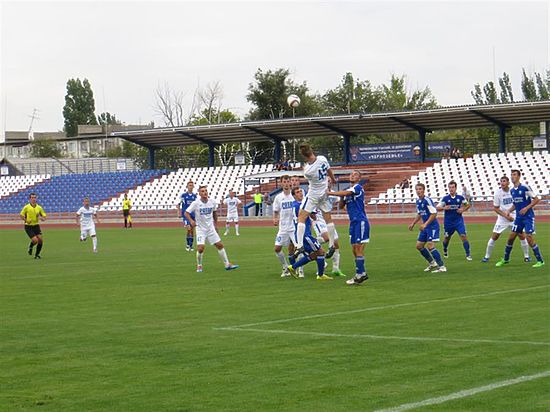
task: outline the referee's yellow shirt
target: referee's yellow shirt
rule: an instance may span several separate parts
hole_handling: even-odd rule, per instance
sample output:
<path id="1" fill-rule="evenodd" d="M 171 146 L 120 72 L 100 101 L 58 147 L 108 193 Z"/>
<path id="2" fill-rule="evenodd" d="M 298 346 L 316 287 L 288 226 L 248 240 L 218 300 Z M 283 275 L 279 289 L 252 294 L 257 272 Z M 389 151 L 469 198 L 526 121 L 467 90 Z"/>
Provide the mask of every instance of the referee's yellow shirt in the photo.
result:
<path id="1" fill-rule="evenodd" d="M 131 207 L 131 203 L 130 199 L 125 199 L 127 200 L 123 200 L 123 210 L 129 210 Z"/>
<path id="2" fill-rule="evenodd" d="M 33 206 L 29 203 L 23 207 L 22 211 L 21 211 L 20 215 L 25 218 L 25 225 L 38 225 L 39 221 L 38 217 L 41 216 L 46 217 L 46 213 L 40 205 Z"/>

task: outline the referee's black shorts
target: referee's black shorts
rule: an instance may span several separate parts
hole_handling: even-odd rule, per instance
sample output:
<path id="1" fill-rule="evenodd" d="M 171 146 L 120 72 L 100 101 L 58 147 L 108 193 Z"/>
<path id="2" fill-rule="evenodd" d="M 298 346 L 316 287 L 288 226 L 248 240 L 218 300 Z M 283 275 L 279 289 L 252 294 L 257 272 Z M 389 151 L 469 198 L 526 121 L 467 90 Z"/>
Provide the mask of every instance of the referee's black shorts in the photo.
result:
<path id="1" fill-rule="evenodd" d="M 130 213 L 130 210 L 128 209 L 124 209 L 123 211 L 123 215 L 124 217 L 128 217 Z"/>
<path id="2" fill-rule="evenodd" d="M 29 238 L 32 238 L 38 235 L 40 235 L 42 234 L 41 230 L 40 225 L 25 225 L 25 231 Z"/>

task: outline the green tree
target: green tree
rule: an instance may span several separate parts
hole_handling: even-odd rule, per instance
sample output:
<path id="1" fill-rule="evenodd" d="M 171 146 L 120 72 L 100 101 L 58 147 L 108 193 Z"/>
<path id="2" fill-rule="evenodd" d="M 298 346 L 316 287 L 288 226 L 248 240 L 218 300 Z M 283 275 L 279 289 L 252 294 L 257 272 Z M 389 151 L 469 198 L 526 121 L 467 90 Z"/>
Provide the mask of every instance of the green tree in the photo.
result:
<path id="1" fill-rule="evenodd" d="M 30 145 L 31 153 L 32 157 L 44 158 L 47 157 L 59 158 L 62 157 L 62 153 L 55 141 L 46 139 L 37 140 L 33 141 Z"/>
<path id="2" fill-rule="evenodd" d="M 68 79 L 66 88 L 67 92 L 65 99 L 65 105 L 63 109 L 64 123 L 64 129 L 68 137 L 76 136 L 78 132 L 78 125 L 97 125 L 97 120 L 95 114 L 95 103 L 90 83 L 87 79 L 82 80 L 78 79 Z"/>
<path id="3" fill-rule="evenodd" d="M 407 110 L 430 109 L 438 107 L 436 100 L 428 86 L 423 89 L 416 90 L 411 93 L 407 92 L 407 87 L 404 75 L 400 76 L 392 75 L 388 85 L 381 85 L 377 90 L 380 103 L 380 107 L 382 111 L 401 110 Z"/>
<path id="4" fill-rule="evenodd" d="M 380 105 L 378 93 L 372 87 L 370 81 L 362 81 L 354 79 L 353 74 L 349 72 L 343 76 L 341 83 L 336 88 L 327 90 L 322 97 L 322 104 L 327 114 L 342 114 L 374 112 L 379 111 Z"/>
<path id="5" fill-rule="evenodd" d="M 500 79 L 499 77 L 500 95 L 500 102 L 503 103 L 509 103 L 514 102 L 512 87 L 510 81 L 509 75 L 505 72 L 504 72 L 502 77 Z"/>
<path id="6" fill-rule="evenodd" d="M 115 117 L 117 116 L 108 112 L 104 112 L 97 116 L 97 121 L 99 125 L 120 125 L 122 124 L 120 120 Z"/>
<path id="7" fill-rule="evenodd" d="M 521 89 L 525 100 L 530 101 L 536 101 L 540 99 L 537 93 L 537 89 L 536 84 L 533 78 L 528 76 L 524 68 L 522 70 L 522 74 Z"/>
<path id="8" fill-rule="evenodd" d="M 249 85 L 249 92 L 246 97 L 248 101 L 252 103 L 253 107 L 249 114 L 249 120 L 276 119 L 295 116 L 308 116 L 319 114 L 321 110 L 321 106 L 319 102 L 319 97 L 310 93 L 306 82 L 299 84 L 294 83 L 289 77 L 290 73 L 288 69 L 281 69 L 264 71 L 258 69 L 254 76 L 254 82 Z M 293 110 L 287 105 L 287 97 L 292 94 L 297 94 L 301 101 L 299 106 Z"/>

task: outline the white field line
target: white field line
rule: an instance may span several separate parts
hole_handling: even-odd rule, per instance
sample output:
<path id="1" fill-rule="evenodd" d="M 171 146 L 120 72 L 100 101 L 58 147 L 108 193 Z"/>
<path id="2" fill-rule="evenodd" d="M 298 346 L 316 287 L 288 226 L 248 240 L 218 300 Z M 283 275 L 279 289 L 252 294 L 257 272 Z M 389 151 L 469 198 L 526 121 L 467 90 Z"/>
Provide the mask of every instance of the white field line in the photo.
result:
<path id="1" fill-rule="evenodd" d="M 439 404 L 454 400 L 472 396 L 479 393 L 490 391 L 500 388 L 513 385 L 538 379 L 545 378 L 550 376 L 550 370 L 531 375 L 523 376 L 503 381 L 497 382 L 487 385 L 457 392 L 444 396 L 427 399 L 419 402 L 404 404 L 391 408 L 375 411 L 378 412 L 401 412 L 426 406 Z"/>
<path id="2" fill-rule="evenodd" d="M 432 341 L 439 342 L 477 343 L 500 344 L 504 344 L 508 345 L 513 344 L 529 345 L 546 346 L 550 346 L 550 342 L 528 341 L 501 340 L 485 339 L 444 338 L 434 337 L 419 337 L 397 336 L 372 335 L 368 334 L 346 334 L 304 331 L 280 330 L 228 327 L 223 327 L 221 328 L 215 328 L 215 330 L 226 331 L 249 332 L 275 334 L 301 335 L 321 337 L 348 338 L 368 339 L 389 340 L 423 341 L 432 342 Z"/>
<path id="3" fill-rule="evenodd" d="M 428 305 L 428 304 L 445 302 L 469 299 L 483 297 L 534 290 L 550 287 L 550 285 L 542 285 L 531 287 L 496 291 L 479 294 L 461 296 L 428 300 L 424 301 L 413 302 L 379 306 L 358 309 L 346 311 L 312 315 L 290 318 L 265 321 L 225 327 L 228 328 L 243 328 L 262 325 L 291 322 L 295 321 L 337 316 L 373 311 L 389 309 L 393 309 L 418 305 Z M 225 328 L 217 328 L 221 330 Z"/>

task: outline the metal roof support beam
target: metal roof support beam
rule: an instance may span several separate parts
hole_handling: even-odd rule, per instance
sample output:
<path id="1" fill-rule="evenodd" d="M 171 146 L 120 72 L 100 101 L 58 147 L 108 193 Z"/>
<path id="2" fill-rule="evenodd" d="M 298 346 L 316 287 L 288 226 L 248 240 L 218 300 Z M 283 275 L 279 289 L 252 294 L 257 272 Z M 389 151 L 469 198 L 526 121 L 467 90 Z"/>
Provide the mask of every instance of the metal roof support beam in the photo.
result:
<path id="1" fill-rule="evenodd" d="M 150 168 L 151 170 L 155 169 L 155 148 L 150 146 L 148 148 L 149 170 Z"/>
<path id="2" fill-rule="evenodd" d="M 510 129 L 510 125 L 507 124 L 493 117 L 479 111 L 470 109 L 472 110 L 469 111 L 495 125 L 499 128 L 499 152 L 504 153 L 506 152 L 506 129 Z"/>
<path id="3" fill-rule="evenodd" d="M 392 120 L 411 128 L 411 129 L 415 130 L 419 133 L 420 157 L 422 163 L 424 163 L 426 158 L 426 134 L 432 131 L 421 126 L 419 126 L 411 122 L 406 121 L 393 116 L 388 118 Z"/>
<path id="4" fill-rule="evenodd" d="M 209 151 L 209 167 L 214 167 L 215 165 L 215 144 L 211 142 L 208 143 Z"/>
<path id="5" fill-rule="evenodd" d="M 279 136 L 269 132 L 264 131 L 260 129 L 250 126 L 243 126 L 244 128 L 254 132 L 261 135 L 268 137 L 273 140 L 274 144 L 274 159 L 277 164 L 281 159 L 281 142 L 285 140 Z"/>
<path id="6" fill-rule="evenodd" d="M 354 134 L 344 129 L 330 125 L 320 121 L 314 121 L 313 123 L 332 131 L 340 135 L 345 136 L 351 136 Z"/>

